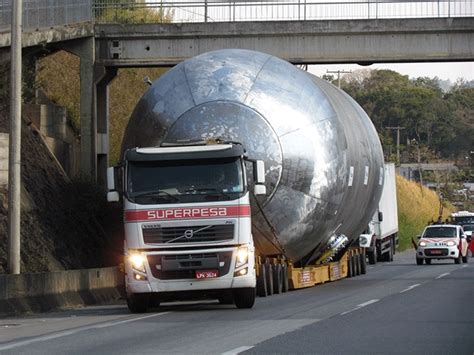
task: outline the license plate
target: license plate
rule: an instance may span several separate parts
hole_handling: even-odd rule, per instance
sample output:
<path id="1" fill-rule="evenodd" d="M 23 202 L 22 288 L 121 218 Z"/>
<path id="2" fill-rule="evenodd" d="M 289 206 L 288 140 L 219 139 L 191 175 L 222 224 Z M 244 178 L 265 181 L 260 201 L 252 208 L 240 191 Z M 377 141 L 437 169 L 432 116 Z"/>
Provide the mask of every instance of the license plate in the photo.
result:
<path id="1" fill-rule="evenodd" d="M 443 252 L 440 250 L 431 250 L 431 252 L 430 250 L 431 254 L 440 254 Z"/>
<path id="2" fill-rule="evenodd" d="M 215 278 L 218 277 L 218 271 L 216 270 L 198 270 L 200 271 L 196 271 L 196 278 L 199 279 Z"/>

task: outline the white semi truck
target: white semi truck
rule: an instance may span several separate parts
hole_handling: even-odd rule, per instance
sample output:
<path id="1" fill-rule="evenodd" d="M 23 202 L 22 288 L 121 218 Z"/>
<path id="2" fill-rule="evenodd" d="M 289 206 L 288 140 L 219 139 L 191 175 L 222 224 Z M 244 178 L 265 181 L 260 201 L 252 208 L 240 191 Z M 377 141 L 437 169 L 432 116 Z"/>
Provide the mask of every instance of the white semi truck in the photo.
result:
<path id="1" fill-rule="evenodd" d="M 263 53 L 237 49 L 208 52 L 185 61 L 171 69 L 150 86 L 135 108 L 124 135 L 120 167 L 109 170 L 109 200 L 123 202 L 125 233 L 125 277 L 128 306 L 132 312 L 140 312 L 163 301 L 194 297 L 218 298 L 221 303 L 234 303 L 241 308 L 252 308 L 256 295 L 263 296 L 365 273 L 366 259 L 358 240 L 378 205 L 384 182 L 383 154 L 377 133 L 368 116 L 347 94 L 329 83 L 303 71 L 282 60 Z"/>
<path id="2" fill-rule="evenodd" d="M 360 237 L 360 246 L 365 248 L 369 263 L 374 264 L 378 261 L 392 261 L 399 241 L 398 234 L 398 212 L 397 207 L 396 178 L 395 165 L 392 163 L 386 163 L 384 168 L 385 172 L 382 193 L 378 206 L 366 230 Z"/>

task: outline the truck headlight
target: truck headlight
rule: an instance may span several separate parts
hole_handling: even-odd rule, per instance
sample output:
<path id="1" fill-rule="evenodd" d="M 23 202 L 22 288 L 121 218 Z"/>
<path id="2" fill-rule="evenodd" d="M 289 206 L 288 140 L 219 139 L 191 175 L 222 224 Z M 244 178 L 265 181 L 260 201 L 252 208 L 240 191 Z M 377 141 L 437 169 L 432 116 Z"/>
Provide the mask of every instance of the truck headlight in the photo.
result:
<path id="1" fill-rule="evenodd" d="M 422 240 L 419 244 L 419 246 L 424 247 L 428 244 L 427 243 L 423 241 Z"/>
<path id="2" fill-rule="evenodd" d="M 457 244 L 453 241 L 448 241 L 446 244 L 446 245 L 452 247 L 450 246 L 454 246 Z"/>
<path id="3" fill-rule="evenodd" d="M 144 255 L 136 253 L 135 253 L 128 255 L 129 260 L 131 264 L 132 268 L 136 270 L 144 273 L 146 272 L 145 267 L 146 258 Z"/>
<path id="4" fill-rule="evenodd" d="M 237 251 L 237 257 L 236 264 L 236 268 L 240 267 L 248 263 L 248 259 L 249 253 L 248 247 L 240 247 Z"/>

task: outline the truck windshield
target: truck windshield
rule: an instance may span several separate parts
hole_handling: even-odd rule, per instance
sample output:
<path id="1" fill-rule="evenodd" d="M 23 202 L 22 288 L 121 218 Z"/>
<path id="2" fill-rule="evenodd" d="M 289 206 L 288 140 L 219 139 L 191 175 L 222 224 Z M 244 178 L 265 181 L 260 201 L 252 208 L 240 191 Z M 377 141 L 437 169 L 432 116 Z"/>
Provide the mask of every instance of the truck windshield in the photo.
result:
<path id="1" fill-rule="evenodd" d="M 451 238 L 456 237 L 456 228 L 452 227 L 434 227 L 432 228 L 427 228 L 423 236 L 423 237 L 432 238 Z"/>
<path id="2" fill-rule="evenodd" d="M 240 158 L 223 158 L 219 159 L 166 161 L 134 161 L 128 163 L 127 174 L 127 194 L 129 199 L 137 203 L 150 204 L 183 203 L 211 201 L 230 200 L 238 198 L 242 195 L 244 191 L 242 165 Z"/>

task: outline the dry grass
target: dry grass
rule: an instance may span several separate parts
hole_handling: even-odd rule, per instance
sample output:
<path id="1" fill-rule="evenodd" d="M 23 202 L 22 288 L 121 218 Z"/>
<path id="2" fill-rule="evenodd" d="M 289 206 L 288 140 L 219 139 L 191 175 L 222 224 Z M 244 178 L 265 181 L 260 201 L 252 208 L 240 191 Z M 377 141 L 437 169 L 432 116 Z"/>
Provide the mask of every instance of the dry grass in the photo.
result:
<path id="1" fill-rule="evenodd" d="M 420 234 L 425 226 L 432 220 L 437 220 L 440 209 L 440 201 L 437 194 L 433 191 L 419 185 L 419 184 L 405 179 L 401 176 L 397 176 L 397 193 L 399 224 L 400 250 L 404 250 L 412 247 L 411 239 Z M 442 219 L 446 219 L 454 209 L 451 205 L 443 207 Z"/>

